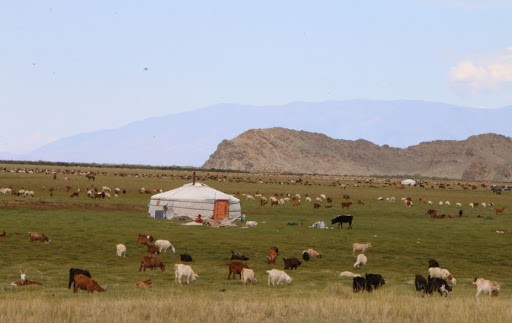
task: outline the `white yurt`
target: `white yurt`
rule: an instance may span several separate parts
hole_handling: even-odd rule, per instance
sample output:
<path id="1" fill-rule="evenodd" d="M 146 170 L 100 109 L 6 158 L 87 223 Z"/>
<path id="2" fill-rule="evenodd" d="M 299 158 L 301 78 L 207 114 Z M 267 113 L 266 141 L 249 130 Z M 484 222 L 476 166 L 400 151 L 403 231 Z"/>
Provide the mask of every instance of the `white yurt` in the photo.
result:
<path id="1" fill-rule="evenodd" d="M 193 219 L 199 214 L 205 219 L 211 218 L 215 220 L 234 219 L 241 216 L 241 211 L 240 200 L 231 195 L 226 194 L 210 187 L 205 184 L 195 182 L 186 184 L 178 188 L 151 196 L 148 209 L 148 216 L 157 219 L 171 219 L 178 217 L 186 216 Z"/>
<path id="2" fill-rule="evenodd" d="M 412 179 L 406 179 L 402 181 L 401 180 L 401 185 L 409 186 L 413 186 L 416 185 L 416 181 Z"/>

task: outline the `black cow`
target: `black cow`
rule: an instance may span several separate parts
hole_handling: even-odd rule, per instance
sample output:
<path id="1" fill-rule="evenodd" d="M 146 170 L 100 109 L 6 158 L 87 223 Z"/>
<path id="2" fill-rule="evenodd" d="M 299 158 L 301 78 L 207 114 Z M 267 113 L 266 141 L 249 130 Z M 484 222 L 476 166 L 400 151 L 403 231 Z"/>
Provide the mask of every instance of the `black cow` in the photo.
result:
<path id="1" fill-rule="evenodd" d="M 448 283 L 446 280 L 439 278 L 436 277 L 432 278 L 429 275 L 427 282 L 426 288 L 425 290 L 425 294 L 432 295 L 436 290 L 442 296 L 448 296 L 448 294 L 452 292 L 452 288 Z"/>
<path id="2" fill-rule="evenodd" d="M 362 291 L 364 291 L 366 287 L 366 281 L 364 277 L 356 276 L 358 277 L 353 277 L 353 291 L 354 293 Z"/>
<path id="3" fill-rule="evenodd" d="M 366 285 L 366 289 L 369 293 L 370 292 L 374 289 L 376 289 L 380 287 L 385 284 L 385 282 L 381 274 L 374 274 L 370 273 L 365 275 Z"/>
<path id="4" fill-rule="evenodd" d="M 288 259 L 283 258 L 285 266 L 284 267 L 285 271 L 287 269 L 297 269 L 297 267 L 301 265 L 301 263 L 298 259 L 293 257 Z"/>
<path id="5" fill-rule="evenodd" d="M 72 284 L 73 284 L 74 287 L 74 276 L 78 274 L 82 274 L 90 278 L 92 278 L 92 277 L 89 271 L 77 268 L 70 268 L 69 271 L 69 283 L 68 288 L 69 290 Z"/>
<path id="6" fill-rule="evenodd" d="M 231 252 L 232 254 L 230 260 L 240 260 L 245 261 L 249 260 L 249 258 L 238 252 L 232 251 Z"/>
<path id="7" fill-rule="evenodd" d="M 306 251 L 305 250 L 302 254 L 302 256 L 305 261 L 309 261 L 310 260 L 310 256 L 308 252 Z"/>
<path id="8" fill-rule="evenodd" d="M 426 278 L 421 275 L 417 274 L 416 276 L 415 274 L 415 283 L 416 291 L 424 290 L 424 291 L 426 290 L 427 282 Z"/>
<path id="9" fill-rule="evenodd" d="M 180 257 L 181 261 L 186 262 L 192 262 L 193 260 L 191 255 L 187 254 L 180 254 Z"/>
<path id="10" fill-rule="evenodd" d="M 349 229 L 353 228 L 352 227 L 352 223 L 353 217 L 352 215 L 340 215 L 330 221 L 333 226 L 336 223 L 338 223 L 338 227 L 341 228 L 343 223 L 348 223 L 349 225 Z"/>

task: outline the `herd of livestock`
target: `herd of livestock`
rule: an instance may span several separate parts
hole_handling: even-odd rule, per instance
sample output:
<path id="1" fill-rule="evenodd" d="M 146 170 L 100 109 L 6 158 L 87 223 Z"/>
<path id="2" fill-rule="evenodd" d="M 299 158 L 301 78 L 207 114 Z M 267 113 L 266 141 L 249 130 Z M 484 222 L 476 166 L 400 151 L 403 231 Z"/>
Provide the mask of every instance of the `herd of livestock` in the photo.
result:
<path id="1" fill-rule="evenodd" d="M 453 290 L 456 280 L 448 270 L 440 267 L 437 261 L 431 259 L 428 263 L 428 273 L 427 277 L 417 274 L 414 279 L 416 291 L 421 291 L 426 295 L 431 295 L 436 292 L 443 296 L 448 296 Z M 167 240 L 155 240 L 150 235 L 140 234 L 138 238 L 138 243 L 147 246 L 147 254 L 141 257 L 139 271 L 159 269 L 165 271 L 165 265 L 158 254 L 169 251 L 175 252 L 174 246 Z M 228 265 L 228 279 L 239 277 L 242 284 L 251 284 L 256 282 L 255 273 L 247 263 L 248 258 L 237 252 L 233 251 Z M 352 278 L 352 288 L 354 293 L 364 291 L 371 292 L 385 285 L 385 280 L 382 275 L 374 273 L 368 273 L 363 276 L 349 271 L 343 271 L 338 276 Z M 73 285 L 73 291 L 84 290 L 91 293 L 95 291 L 102 292 L 106 291 L 92 276 L 88 270 L 76 268 L 69 268 L 69 290 Z M 302 263 L 299 259 L 293 257 L 284 259 L 284 270 L 272 269 L 266 271 L 268 285 L 278 285 L 292 282 L 292 278 L 286 271 L 297 270 Z M 193 261 L 190 254 L 180 254 L 181 264 L 174 264 L 175 282 L 180 284 L 184 281 L 188 284 L 196 280 L 199 276 L 190 265 L 185 264 Z M 500 292 L 501 285 L 497 282 L 478 277 L 473 282 L 476 288 L 476 297 L 483 293 L 492 296 L 497 296 Z M 372 247 L 371 243 L 353 243 L 353 254 L 356 260 L 354 268 L 364 267 L 367 262 L 366 252 Z M 21 270 L 19 279 L 12 282 L 12 286 L 42 285 L 42 283 L 28 278 L 26 271 Z M 340 227 L 346 222 L 351 229 L 353 220 L 352 215 L 340 215 L 330 221 L 332 225 L 337 223 Z M 450 205 L 450 201 L 423 201 L 433 208 L 426 212 L 432 218 L 440 217 L 433 205 Z M 302 261 L 309 261 L 314 258 L 322 258 L 321 253 L 312 249 L 307 249 L 302 252 Z M 50 238 L 43 233 L 29 232 L 29 241 L 37 241 L 50 243 Z M 267 253 L 267 264 L 275 264 L 279 251 L 277 247 L 272 246 Z M 87 195 L 92 198 L 97 198 L 96 194 L 102 194 L 102 198 L 111 191 L 107 186 L 96 191 L 88 190 Z M 152 284 L 151 279 L 135 282 L 136 288 L 150 288 Z M 495 213 L 500 214 L 504 212 L 504 207 L 494 207 L 494 203 L 482 202 L 481 207 L 493 207 Z M 322 196 L 312 203 L 314 208 L 319 208 L 323 200 L 329 206 L 329 197 Z M 126 256 L 126 247 L 119 243 L 116 247 L 116 255 L 121 256 Z M 7 194 L 12 194 L 12 188 L 1 188 L 0 193 Z M 394 202 L 395 197 L 389 198 L 378 197 L 378 201 L 385 201 Z M 34 192 L 29 190 L 23 190 L 23 196 L 34 196 Z M 349 208 L 353 202 L 342 202 L 342 208 Z M 271 199 L 271 203 L 281 204 L 280 199 Z M 470 208 L 477 207 L 479 203 L 468 203 Z M 117 187 L 113 194 L 125 193 Z M 491 186 L 493 193 L 500 194 L 502 190 L 497 190 Z M 70 192 L 70 197 L 76 197 L 79 192 Z M 404 200 L 405 205 L 412 206 L 412 201 Z M 244 194 L 247 200 L 255 198 L 251 195 Z M 95 176 L 86 176 L 90 180 L 95 181 Z M 0 233 L 0 238 L 7 235 L 5 231 Z M 311 198 L 307 196 L 305 200 L 311 202 Z M 458 201 L 456 207 L 463 207 Z M 343 198 L 349 200 L 348 195 Z M 358 200 L 358 204 L 364 203 Z"/>
<path id="2" fill-rule="evenodd" d="M 437 260 L 432 259 L 428 260 L 428 274 L 426 278 L 419 274 L 415 274 L 415 287 L 417 291 L 422 291 L 426 296 L 437 292 L 442 296 L 448 296 L 453 290 L 453 286 L 457 283 L 455 278 L 447 269 L 441 268 Z M 147 245 L 147 254 L 141 257 L 139 271 L 159 269 L 165 272 L 165 265 L 158 255 L 169 250 L 175 252 L 174 246 L 167 240 L 155 240 L 151 235 L 139 234 L 137 244 Z M 243 285 L 256 283 L 255 273 L 246 262 L 249 258 L 239 252 L 231 251 L 231 257 L 228 266 L 228 279 L 239 277 Z M 84 290 L 90 293 L 106 291 L 106 287 L 101 287 L 88 270 L 77 268 L 70 268 L 68 290 L 72 285 L 75 293 L 79 290 Z M 353 293 L 364 291 L 371 292 L 385 285 L 384 277 L 380 274 L 368 273 L 364 276 L 348 271 L 343 271 L 338 276 L 352 278 Z M 292 279 L 285 270 L 296 270 L 302 263 L 298 258 L 284 258 L 284 270 L 272 269 L 266 271 L 268 285 L 279 285 L 285 283 L 291 283 Z M 476 277 L 473 282 L 477 290 L 476 297 L 483 293 L 492 296 L 498 296 L 501 288 L 499 283 L 479 277 Z M 188 285 L 200 276 L 189 265 L 181 263 L 174 265 L 176 283 L 182 284 L 183 278 Z M 372 243 L 353 243 L 352 253 L 356 260 L 353 268 L 359 268 L 365 266 L 367 262 L 366 252 L 372 248 Z M 20 269 L 20 279 L 13 281 L 10 285 L 18 287 L 30 285 L 43 285 L 41 282 L 29 279 L 26 272 Z M 322 253 L 310 248 L 302 251 L 302 258 L 305 262 L 315 258 L 322 258 Z M 271 246 L 266 257 L 267 263 L 275 265 L 280 250 L 275 246 Z M 29 241 L 50 243 L 49 237 L 42 233 L 34 232 L 29 232 Z M 152 280 L 150 279 L 135 282 L 137 288 L 144 289 L 152 287 Z M 126 257 L 126 247 L 122 244 L 116 244 L 116 256 Z M 188 254 L 179 254 L 182 262 L 193 262 L 192 256 Z M 333 224 L 337 223 L 342 224 L 342 220 L 337 217 L 331 220 Z M 352 218 L 348 220 L 343 218 L 343 222 L 352 222 Z M 6 237 L 5 230 L 0 237 Z"/>

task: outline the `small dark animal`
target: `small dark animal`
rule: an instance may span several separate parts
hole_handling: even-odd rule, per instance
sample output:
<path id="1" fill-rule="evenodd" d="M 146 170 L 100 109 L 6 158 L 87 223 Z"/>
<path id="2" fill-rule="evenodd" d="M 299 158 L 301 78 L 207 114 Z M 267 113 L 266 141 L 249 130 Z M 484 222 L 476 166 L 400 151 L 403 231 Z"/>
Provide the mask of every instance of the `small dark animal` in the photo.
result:
<path id="1" fill-rule="evenodd" d="M 338 223 L 338 227 L 341 228 L 343 223 L 348 223 L 349 225 L 349 229 L 353 228 L 352 227 L 353 216 L 351 215 L 340 215 L 330 221 L 333 226 L 336 223 Z"/>
<path id="2" fill-rule="evenodd" d="M 249 260 L 249 258 L 242 254 L 238 252 L 232 251 L 231 252 L 232 254 L 230 260 L 240 260 L 245 261 Z"/>
<path id="3" fill-rule="evenodd" d="M 73 284 L 74 287 L 74 276 L 78 274 L 81 274 L 91 278 L 92 276 L 88 270 L 81 269 L 77 268 L 70 268 L 69 271 L 69 281 L 68 288 L 69 290 L 72 284 Z"/>
<path id="4" fill-rule="evenodd" d="M 378 289 L 380 287 L 385 284 L 385 282 L 381 274 L 374 274 L 370 273 L 365 275 L 366 285 L 366 289 L 369 293 L 370 292 L 374 289 Z"/>
<path id="5" fill-rule="evenodd" d="M 181 261 L 186 262 L 192 262 L 193 260 L 191 255 L 187 254 L 180 254 L 180 257 Z"/>
<path id="6" fill-rule="evenodd" d="M 448 296 L 448 294 L 452 292 L 452 288 L 448 283 L 446 280 L 439 278 L 436 277 L 432 278 L 429 275 L 427 282 L 426 288 L 425 290 L 425 294 L 432 295 L 436 290 L 442 296 Z"/>
<path id="7" fill-rule="evenodd" d="M 288 259 L 283 258 L 284 262 L 284 269 L 297 269 L 301 264 L 301 263 L 298 259 L 293 257 Z"/>
<path id="8" fill-rule="evenodd" d="M 353 277 L 353 291 L 354 293 L 362 291 L 364 291 L 366 287 L 366 281 L 364 277 L 359 277 Z"/>
<path id="9" fill-rule="evenodd" d="M 305 250 L 302 254 L 303 260 L 308 261 L 310 260 L 310 256 L 308 252 L 306 251 Z"/>
<path id="10" fill-rule="evenodd" d="M 417 274 L 415 276 L 415 283 L 416 291 L 424 290 L 425 291 L 426 289 L 427 281 L 425 277 L 421 275 Z"/>
<path id="11" fill-rule="evenodd" d="M 6 232 L 4 229 L 4 231 L 0 233 L 0 237 L 6 237 Z"/>
<path id="12" fill-rule="evenodd" d="M 428 262 L 429 268 L 436 267 L 440 267 L 438 262 L 434 259 L 430 259 Z"/>

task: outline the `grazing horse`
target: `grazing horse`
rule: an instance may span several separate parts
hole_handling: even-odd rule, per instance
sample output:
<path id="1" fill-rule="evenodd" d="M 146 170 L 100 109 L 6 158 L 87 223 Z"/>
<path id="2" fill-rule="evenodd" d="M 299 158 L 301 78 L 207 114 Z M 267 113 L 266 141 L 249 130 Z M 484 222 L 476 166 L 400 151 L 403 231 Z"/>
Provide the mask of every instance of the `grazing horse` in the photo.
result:
<path id="1" fill-rule="evenodd" d="M 333 226 L 336 223 L 338 223 L 338 227 L 341 228 L 343 223 L 347 223 L 349 224 L 349 228 L 347 229 L 351 229 L 352 228 L 352 224 L 353 216 L 351 215 L 340 215 L 330 221 Z"/>

